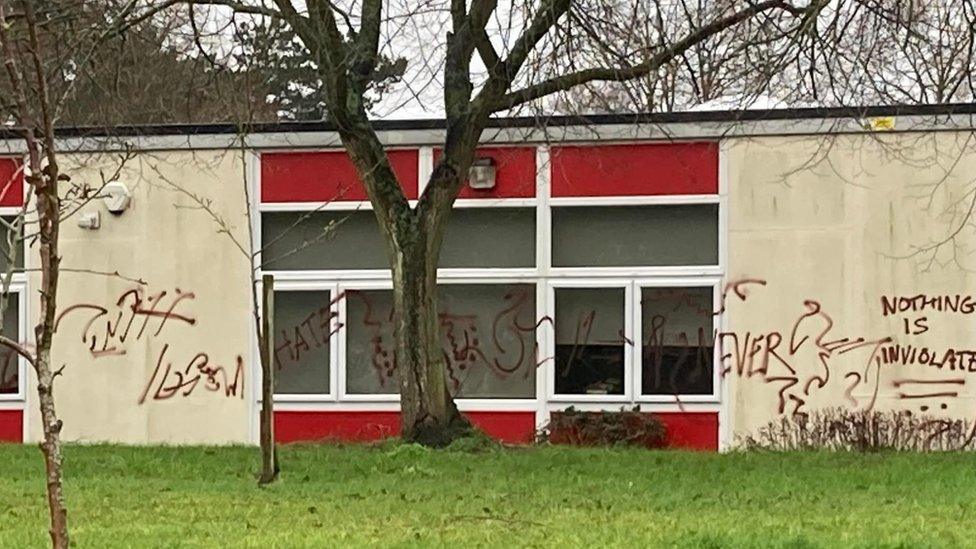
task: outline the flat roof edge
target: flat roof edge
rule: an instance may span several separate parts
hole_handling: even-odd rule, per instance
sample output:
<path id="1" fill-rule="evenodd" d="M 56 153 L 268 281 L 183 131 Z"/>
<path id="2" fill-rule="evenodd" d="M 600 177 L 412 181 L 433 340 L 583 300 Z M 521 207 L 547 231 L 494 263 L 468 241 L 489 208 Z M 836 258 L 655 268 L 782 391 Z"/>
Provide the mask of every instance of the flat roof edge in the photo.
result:
<path id="1" fill-rule="evenodd" d="M 505 129 L 580 126 L 667 124 L 680 123 L 722 123 L 802 120 L 853 119 L 893 116 L 943 116 L 976 114 L 976 102 L 932 105 L 908 105 L 750 110 L 693 111 L 666 113 L 648 113 L 502 117 L 490 119 L 489 128 Z M 107 127 L 70 127 L 58 128 L 57 133 L 60 138 L 100 138 L 107 137 L 221 135 L 279 133 L 335 132 L 335 125 L 325 121 L 283 121 L 240 125 L 227 123 L 201 124 L 165 124 L 123 125 Z M 402 120 L 378 120 L 371 123 L 376 131 L 445 130 L 445 119 L 406 119 Z M 0 139 L 16 139 L 20 135 L 11 128 L 0 129 Z"/>

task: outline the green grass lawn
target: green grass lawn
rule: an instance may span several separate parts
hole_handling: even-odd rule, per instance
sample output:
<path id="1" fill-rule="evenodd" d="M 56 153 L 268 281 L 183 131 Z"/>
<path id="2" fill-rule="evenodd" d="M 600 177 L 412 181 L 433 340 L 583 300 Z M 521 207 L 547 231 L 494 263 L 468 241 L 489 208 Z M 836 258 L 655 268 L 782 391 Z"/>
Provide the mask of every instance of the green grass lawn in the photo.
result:
<path id="1" fill-rule="evenodd" d="M 705 454 L 627 450 L 542 448 L 466 453 L 390 445 L 374 447 L 284 446 L 281 452 L 283 479 L 271 488 L 256 487 L 257 450 L 248 448 L 71 446 L 66 449 L 66 488 L 73 539 L 80 547 L 317 547 L 376 544 L 383 546 L 484 546 L 877 547 L 976 546 L 976 454 Z M 48 543 L 41 457 L 35 446 L 0 445 L 0 547 L 42 547 Z"/>

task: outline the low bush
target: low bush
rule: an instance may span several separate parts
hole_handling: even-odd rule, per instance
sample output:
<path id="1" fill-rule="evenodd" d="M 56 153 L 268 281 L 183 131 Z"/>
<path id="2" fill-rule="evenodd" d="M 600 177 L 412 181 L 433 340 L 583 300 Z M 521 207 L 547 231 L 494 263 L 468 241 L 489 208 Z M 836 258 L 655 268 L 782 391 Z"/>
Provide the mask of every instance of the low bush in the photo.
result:
<path id="1" fill-rule="evenodd" d="M 626 445 L 658 448 L 664 446 L 666 431 L 664 424 L 652 414 L 641 412 L 638 406 L 631 409 L 622 408 L 618 411 L 583 412 L 570 407 L 560 412 L 552 413 L 550 421 L 537 435 L 537 442 L 557 444 L 568 444 L 582 446 L 605 446 Z"/>
<path id="2" fill-rule="evenodd" d="M 948 451 L 965 449 L 972 444 L 972 426 L 968 421 L 929 417 L 909 414 L 905 412 L 855 411 L 839 408 L 831 408 L 778 419 L 760 428 L 756 433 L 740 438 L 740 445 L 747 449 L 767 449 L 781 451 L 804 450 L 842 450 L 868 452 L 885 450 L 904 451 Z"/>

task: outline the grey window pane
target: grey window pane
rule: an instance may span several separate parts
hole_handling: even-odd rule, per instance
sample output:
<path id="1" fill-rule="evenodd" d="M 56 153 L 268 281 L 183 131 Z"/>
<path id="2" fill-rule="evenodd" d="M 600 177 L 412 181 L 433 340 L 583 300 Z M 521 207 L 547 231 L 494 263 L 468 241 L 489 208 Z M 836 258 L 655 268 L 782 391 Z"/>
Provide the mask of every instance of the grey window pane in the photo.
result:
<path id="1" fill-rule="evenodd" d="M 9 264 L 8 257 L 9 244 L 8 240 L 10 233 L 7 224 L 12 224 L 17 220 L 17 216 L 3 216 L 4 224 L 0 224 L 0 273 L 6 273 Z M 16 270 L 23 270 L 24 258 L 23 240 L 19 239 L 13 243 L 16 247 L 16 253 L 14 266 Z"/>
<path id="2" fill-rule="evenodd" d="M 643 288 L 641 302 L 642 328 L 642 393 L 650 395 L 674 395 L 709 394 L 713 392 L 714 329 L 713 324 L 713 291 L 711 287 L 684 287 L 680 288 Z"/>
<path id="3" fill-rule="evenodd" d="M 458 208 L 453 211 L 445 235 L 439 266 L 448 268 L 481 267 L 509 268 L 520 267 L 531 267 L 535 266 L 536 213 L 534 208 Z"/>
<path id="4" fill-rule="evenodd" d="M 333 316 L 330 305 L 330 291 L 276 291 L 274 297 L 275 367 L 275 393 L 280 394 L 327 394 L 330 388 L 329 369 L 330 362 L 329 341 Z"/>
<path id="5" fill-rule="evenodd" d="M 263 268 L 271 270 L 339 269 L 389 269 L 384 242 L 372 211 L 347 212 L 270 212 L 262 214 Z M 535 210 L 531 208 L 461 208 L 453 211 L 446 231 L 440 259 L 440 267 L 532 267 L 535 263 Z"/>
<path id="6" fill-rule="evenodd" d="M 398 389 L 395 368 L 392 314 L 393 303 L 391 290 L 350 290 L 345 292 L 346 310 L 346 392 L 350 394 L 398 394 Z"/>
<path id="7" fill-rule="evenodd" d="M 530 398 L 535 396 L 535 370 L 538 359 L 536 351 L 535 288 L 530 284 L 487 284 L 483 285 L 444 285 L 439 288 L 440 325 L 449 387 L 453 395 L 460 398 Z M 395 370 L 392 318 L 392 294 L 388 289 L 346 292 L 347 330 L 347 383 L 346 392 L 352 394 L 398 394 Z"/>
<path id="8" fill-rule="evenodd" d="M 0 394 L 14 394 L 18 392 L 19 383 L 18 358 L 16 353 L 6 347 L 0 347 Z M 7 302 L 3 317 L 2 328 L 2 335 L 15 341 L 20 341 L 19 324 L 19 294 L 12 293 L 7 296 Z"/>
<path id="9" fill-rule="evenodd" d="M 555 294 L 555 389 L 557 394 L 624 394 L 624 358 L 626 341 L 624 330 L 625 290 L 621 288 L 556 288 Z"/>
<path id="10" fill-rule="evenodd" d="M 447 363 L 448 385 L 455 396 L 466 398 L 530 398 L 535 396 L 535 379 L 537 362 L 535 287 L 530 284 L 495 284 L 467 285 L 444 285 L 439 288 L 441 336 Z"/>
<path id="11" fill-rule="evenodd" d="M 553 265 L 559 267 L 716 265 L 718 261 L 718 206 L 714 204 L 698 205 L 615 206 L 597 207 L 557 207 L 552 210 Z"/>
<path id="12" fill-rule="evenodd" d="M 389 265 L 385 246 L 372 211 L 331 212 L 268 212 L 262 214 L 262 252 L 263 268 L 271 270 L 339 269 L 386 269 Z"/>

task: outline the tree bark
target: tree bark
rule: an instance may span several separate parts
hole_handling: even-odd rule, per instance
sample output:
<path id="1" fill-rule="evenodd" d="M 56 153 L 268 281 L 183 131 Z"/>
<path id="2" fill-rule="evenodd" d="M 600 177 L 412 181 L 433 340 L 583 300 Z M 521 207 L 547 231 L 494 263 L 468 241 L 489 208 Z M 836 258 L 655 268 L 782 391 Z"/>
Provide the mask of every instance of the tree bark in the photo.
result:
<path id="1" fill-rule="evenodd" d="M 63 425 L 56 412 L 53 391 L 53 385 L 57 372 L 52 371 L 50 360 L 55 322 L 59 269 L 58 243 L 60 218 L 57 190 L 58 170 L 52 159 L 44 174 L 32 173 L 28 181 L 34 185 L 37 204 L 40 246 L 39 253 L 41 262 L 40 321 L 35 328 L 37 351 L 34 365 L 38 384 L 37 388 L 45 441 L 39 444 L 45 459 L 47 495 L 51 520 L 50 532 L 53 548 L 65 548 L 69 546 L 67 516 L 62 487 L 62 455 L 60 433 Z M 39 162 L 34 162 L 33 169 L 39 168 Z"/>
<path id="2" fill-rule="evenodd" d="M 401 401 L 401 435 L 404 440 L 434 447 L 442 447 L 457 439 L 471 434 L 474 430 L 467 419 L 459 413 L 447 385 L 445 356 L 441 344 L 437 297 L 437 283 L 436 274 L 440 235 L 427 233 L 423 220 L 414 215 L 409 226 L 400 228 L 396 243 L 393 267 L 394 309 L 394 337 L 396 344 L 396 359 Z"/>
<path id="3" fill-rule="evenodd" d="M 276 480 L 280 472 L 274 438 L 273 408 L 274 392 L 273 343 L 274 339 L 273 310 L 274 279 L 273 275 L 262 275 L 262 316 L 259 334 L 261 338 L 262 398 L 260 421 L 260 441 L 262 460 L 262 470 L 258 483 L 260 485 L 270 484 Z"/>

